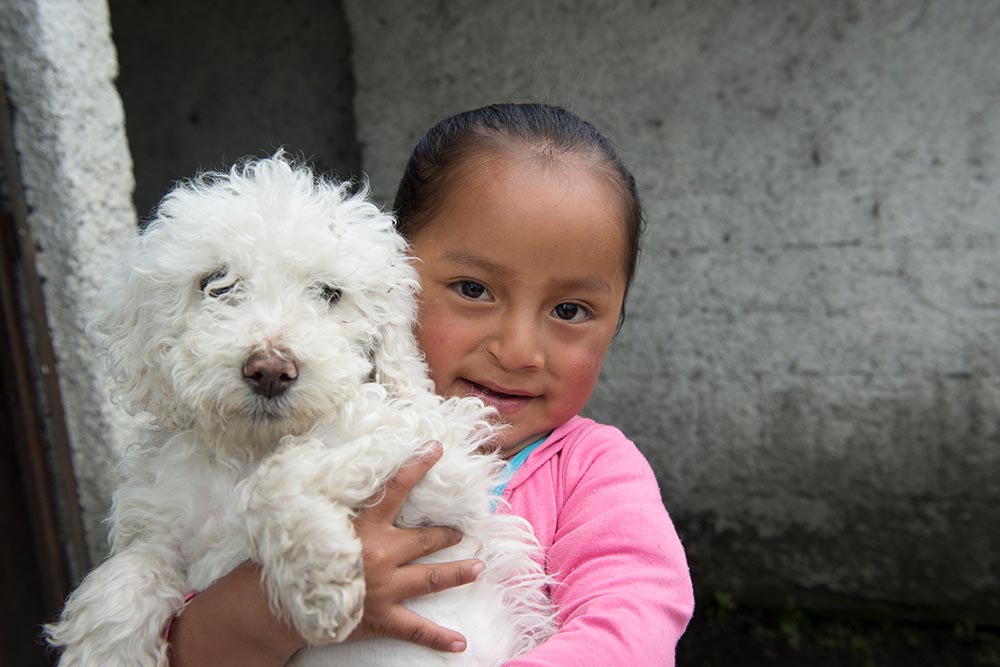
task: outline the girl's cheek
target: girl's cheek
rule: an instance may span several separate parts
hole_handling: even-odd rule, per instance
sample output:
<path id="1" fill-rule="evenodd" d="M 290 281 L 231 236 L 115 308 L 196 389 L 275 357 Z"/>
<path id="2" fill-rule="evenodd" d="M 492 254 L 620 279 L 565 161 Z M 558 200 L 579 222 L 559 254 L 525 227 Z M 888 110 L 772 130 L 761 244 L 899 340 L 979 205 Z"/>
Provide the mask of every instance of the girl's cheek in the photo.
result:
<path id="1" fill-rule="evenodd" d="M 417 332 L 418 343 L 426 355 L 434 354 L 440 351 L 447 350 L 460 343 L 459 339 L 463 334 L 463 329 L 459 323 L 442 318 L 428 317 L 421 325 Z"/>
<path id="2" fill-rule="evenodd" d="M 444 323 L 445 319 L 442 315 L 442 310 L 438 301 L 433 299 L 420 298 L 415 333 L 421 346 L 428 342 L 437 335 L 436 332 Z"/>
<path id="3" fill-rule="evenodd" d="M 570 361 L 572 369 L 571 373 L 575 378 L 576 383 L 589 394 L 597 380 L 602 366 L 607 347 L 599 344 L 584 346 L 574 355 Z"/>

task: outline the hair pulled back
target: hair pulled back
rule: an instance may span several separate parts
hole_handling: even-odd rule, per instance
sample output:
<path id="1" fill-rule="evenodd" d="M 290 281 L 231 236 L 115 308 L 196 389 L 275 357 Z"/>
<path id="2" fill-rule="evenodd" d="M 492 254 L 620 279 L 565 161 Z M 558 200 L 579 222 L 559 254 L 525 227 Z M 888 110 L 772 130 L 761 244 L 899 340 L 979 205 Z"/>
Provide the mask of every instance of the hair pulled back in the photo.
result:
<path id="1" fill-rule="evenodd" d="M 581 159 L 607 178 L 620 195 L 626 250 L 625 262 L 626 292 L 633 279 L 638 261 L 644 218 L 634 179 L 609 141 L 591 124 L 561 107 L 537 103 L 503 103 L 486 106 L 454 115 L 433 126 L 417 143 L 406 165 L 396 193 L 393 207 L 397 218 L 396 227 L 405 237 L 411 240 L 429 220 L 443 200 L 450 180 L 469 158 L 494 155 L 499 156 L 524 148 L 543 159 Z"/>

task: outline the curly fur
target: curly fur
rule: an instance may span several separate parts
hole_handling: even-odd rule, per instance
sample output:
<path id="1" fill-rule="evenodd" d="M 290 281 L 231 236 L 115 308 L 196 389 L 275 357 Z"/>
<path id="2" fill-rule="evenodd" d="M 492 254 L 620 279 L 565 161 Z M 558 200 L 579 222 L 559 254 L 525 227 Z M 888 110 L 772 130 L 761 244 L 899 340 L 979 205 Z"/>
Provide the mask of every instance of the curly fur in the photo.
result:
<path id="1" fill-rule="evenodd" d="M 68 599 L 60 621 L 46 628 L 50 643 L 63 648 L 63 667 L 152 667 L 165 664 L 166 646 L 161 630 L 189 590 L 201 590 L 247 558 L 259 562 L 272 607 L 311 643 L 291 664 L 308 667 L 344 665 L 497 665 L 537 644 L 553 630 L 539 550 L 524 520 L 491 512 L 489 490 L 496 484 L 501 462 L 483 449 L 492 433 L 491 414 L 478 400 L 437 398 L 413 337 L 417 279 L 391 218 L 346 184 L 317 178 L 280 154 L 181 184 L 164 198 L 154 219 L 136 239 L 109 290 L 106 310 L 98 325 L 117 387 L 114 395 L 129 411 L 150 413 L 150 426 L 126 455 L 110 518 L 112 553 Z M 441 441 L 445 454 L 412 493 L 397 521 L 401 525 L 439 524 L 456 527 L 466 535 L 461 544 L 433 555 L 435 560 L 481 557 L 488 567 L 474 584 L 412 600 L 412 608 L 469 638 L 464 654 L 443 654 L 401 641 L 375 640 L 337 644 L 359 623 L 364 597 L 361 546 L 353 530 L 352 517 L 430 439 Z M 282 393 L 255 392 L 244 370 L 256 354 L 293 363 L 298 374 Z"/>

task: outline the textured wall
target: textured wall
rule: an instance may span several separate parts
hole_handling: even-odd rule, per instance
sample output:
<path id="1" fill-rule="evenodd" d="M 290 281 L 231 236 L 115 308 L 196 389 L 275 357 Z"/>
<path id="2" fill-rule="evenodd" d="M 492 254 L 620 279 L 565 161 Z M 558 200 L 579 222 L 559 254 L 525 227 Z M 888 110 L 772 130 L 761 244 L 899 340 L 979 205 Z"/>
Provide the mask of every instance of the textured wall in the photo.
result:
<path id="1" fill-rule="evenodd" d="M 135 231 L 135 216 L 131 203 L 132 167 L 125 139 L 122 105 L 113 84 L 117 69 L 104 0 L 0 0 L 0 56 L 12 106 L 15 140 L 36 251 L 37 269 L 42 280 L 68 429 L 73 449 L 81 508 L 93 560 L 100 560 L 106 550 L 106 528 L 100 523 L 107 512 L 108 494 L 114 476 L 113 465 L 128 438 L 126 418 L 104 398 L 108 395 L 104 367 L 84 333 L 108 264 L 119 254 L 125 240 Z"/>
<path id="2" fill-rule="evenodd" d="M 628 320 L 588 412 L 622 426 L 650 457 L 683 537 L 699 588 L 778 602 L 793 594 L 804 605 L 912 610 L 916 613 L 1000 620 L 1000 430 L 1000 186 L 1000 6 L 990 0 L 825 2 L 637 1 L 537 2 L 348 2 L 357 85 L 356 114 L 363 163 L 380 198 L 389 202 L 409 148 L 430 123 L 454 111 L 502 99 L 540 99 L 567 105 L 605 130 L 635 171 L 651 222 Z"/>

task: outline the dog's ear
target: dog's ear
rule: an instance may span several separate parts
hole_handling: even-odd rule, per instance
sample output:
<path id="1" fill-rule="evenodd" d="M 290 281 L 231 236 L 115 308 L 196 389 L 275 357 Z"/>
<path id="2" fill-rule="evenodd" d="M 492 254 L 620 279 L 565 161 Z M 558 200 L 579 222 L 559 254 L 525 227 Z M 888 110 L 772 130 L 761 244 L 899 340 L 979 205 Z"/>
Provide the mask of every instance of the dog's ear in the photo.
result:
<path id="1" fill-rule="evenodd" d="M 387 388 L 393 396 L 403 398 L 413 397 L 434 391 L 434 385 L 428 374 L 428 369 L 419 350 L 413 330 L 416 311 L 413 289 L 408 286 L 400 285 L 395 288 L 391 296 L 396 303 L 393 311 L 397 316 L 383 322 L 379 328 L 372 355 L 375 381 Z"/>
<path id="2" fill-rule="evenodd" d="M 346 188 L 333 184 L 337 201 L 330 209 L 336 213 L 336 219 L 332 221 L 331 228 L 338 237 L 352 236 L 361 247 L 356 260 L 367 266 L 379 267 L 364 291 L 362 311 L 374 325 L 368 345 L 369 355 L 373 365 L 372 379 L 386 388 L 391 395 L 402 398 L 415 397 L 435 390 L 413 332 L 417 311 L 418 275 L 410 257 L 408 244 L 398 232 L 392 215 L 381 210 L 370 201 L 368 184 L 365 179 L 345 200 Z"/>
<path id="3" fill-rule="evenodd" d="M 156 405 L 165 400 L 168 388 L 159 371 L 167 344 L 163 337 L 168 335 L 163 322 L 178 310 L 171 305 L 171 301 L 178 301 L 180 297 L 176 290 L 151 280 L 152 269 L 149 265 L 153 254 L 145 239 L 141 237 L 132 240 L 125 259 L 117 268 L 103 289 L 102 300 L 103 308 L 88 329 L 103 349 L 109 371 L 114 384 L 111 396 L 131 414 L 141 411 L 157 412 Z M 163 298 L 168 292 L 172 296 Z"/>

